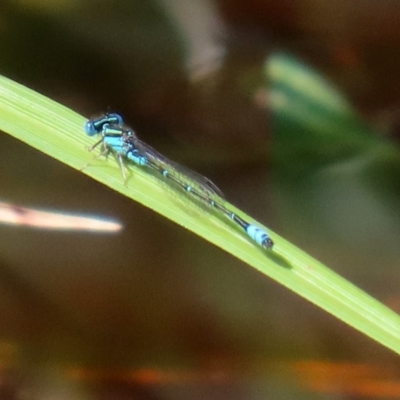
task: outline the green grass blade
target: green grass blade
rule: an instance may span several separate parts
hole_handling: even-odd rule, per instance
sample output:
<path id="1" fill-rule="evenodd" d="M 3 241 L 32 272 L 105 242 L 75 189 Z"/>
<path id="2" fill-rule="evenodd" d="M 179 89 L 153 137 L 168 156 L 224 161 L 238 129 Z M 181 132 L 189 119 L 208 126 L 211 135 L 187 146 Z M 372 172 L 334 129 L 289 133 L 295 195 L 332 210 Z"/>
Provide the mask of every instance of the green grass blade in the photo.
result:
<path id="1" fill-rule="evenodd" d="M 400 319 L 398 315 L 297 248 L 275 234 L 271 234 L 276 244 L 273 251 L 269 252 L 254 245 L 245 234 L 227 221 L 211 213 L 207 218 L 197 216 L 182 209 L 165 194 L 165 189 L 151 176 L 139 168 L 132 168 L 132 176 L 125 187 L 117 162 L 110 157 L 107 161 L 99 161 L 82 172 L 153 210 L 211 242 L 320 307 L 343 321 L 396 352 L 400 354 Z M 0 129 L 56 159 L 78 170 L 94 157 L 87 151 L 87 147 L 94 141 L 83 133 L 85 118 L 45 97 L 4 77 L 0 77 Z M 246 215 L 232 207 L 240 215 Z"/>

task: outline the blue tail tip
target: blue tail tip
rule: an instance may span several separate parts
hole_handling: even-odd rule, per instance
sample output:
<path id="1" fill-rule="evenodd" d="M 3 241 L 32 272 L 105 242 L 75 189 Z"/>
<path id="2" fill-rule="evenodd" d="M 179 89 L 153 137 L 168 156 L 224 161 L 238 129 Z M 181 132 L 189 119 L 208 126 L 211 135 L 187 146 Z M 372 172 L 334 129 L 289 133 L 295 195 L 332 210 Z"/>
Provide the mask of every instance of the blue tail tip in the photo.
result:
<path id="1" fill-rule="evenodd" d="M 248 235 L 258 244 L 267 249 L 271 249 L 273 247 L 274 243 L 268 234 L 263 230 L 255 225 L 251 224 L 246 228 L 246 230 Z"/>
<path id="2" fill-rule="evenodd" d="M 273 240 L 269 237 L 267 237 L 267 239 L 266 237 L 262 243 L 262 246 L 266 248 L 267 249 L 272 249 L 274 245 L 274 244 Z"/>

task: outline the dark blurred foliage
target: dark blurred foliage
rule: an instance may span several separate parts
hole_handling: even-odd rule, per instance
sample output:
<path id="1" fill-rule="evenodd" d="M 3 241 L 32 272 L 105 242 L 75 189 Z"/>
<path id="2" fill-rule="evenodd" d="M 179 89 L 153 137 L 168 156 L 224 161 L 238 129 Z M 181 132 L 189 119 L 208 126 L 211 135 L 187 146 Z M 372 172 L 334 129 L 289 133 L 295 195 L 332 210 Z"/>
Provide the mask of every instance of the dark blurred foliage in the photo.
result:
<path id="1" fill-rule="evenodd" d="M 399 309 L 398 136 L 400 9 L 397 1 L 246 1 L 32 0 L 0 1 L 0 73 L 89 116 L 109 110 L 120 111 L 144 140 L 174 159 L 210 177 L 221 187 L 230 201 L 318 258 L 393 308 Z M 319 397 L 372 395 L 364 385 L 366 379 L 388 381 L 398 375 L 398 361 L 391 353 L 191 234 L 70 169 L 1 134 L 0 180 L 3 200 L 26 206 L 102 214 L 124 221 L 125 233 L 114 237 L 98 235 L 51 233 L 2 227 L 0 233 L 0 398 L 41 398 L 86 399 L 165 398 L 255 399 L 268 397 Z M 310 100 L 312 90 L 301 92 L 267 79 L 264 62 L 278 51 L 289 55 L 292 61 L 311 75 L 332 82 L 344 102 L 349 98 L 351 113 L 343 115 Z M 270 90 L 277 90 L 294 108 L 311 110 L 311 114 L 326 123 L 323 129 L 316 129 L 312 117 L 305 123 L 280 113 L 269 105 Z"/>

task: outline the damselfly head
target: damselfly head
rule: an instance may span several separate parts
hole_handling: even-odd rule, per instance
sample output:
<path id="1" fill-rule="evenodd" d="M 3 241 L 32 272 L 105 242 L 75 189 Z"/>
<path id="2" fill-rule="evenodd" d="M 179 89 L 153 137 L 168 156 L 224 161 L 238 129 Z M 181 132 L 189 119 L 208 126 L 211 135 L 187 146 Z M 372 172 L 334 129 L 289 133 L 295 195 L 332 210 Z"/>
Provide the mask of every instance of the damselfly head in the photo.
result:
<path id="1" fill-rule="evenodd" d="M 87 135 L 92 136 L 103 133 L 104 128 L 110 125 L 120 126 L 124 124 L 123 118 L 119 114 L 115 113 L 108 113 L 98 118 L 94 118 L 89 120 L 85 123 L 84 129 Z"/>

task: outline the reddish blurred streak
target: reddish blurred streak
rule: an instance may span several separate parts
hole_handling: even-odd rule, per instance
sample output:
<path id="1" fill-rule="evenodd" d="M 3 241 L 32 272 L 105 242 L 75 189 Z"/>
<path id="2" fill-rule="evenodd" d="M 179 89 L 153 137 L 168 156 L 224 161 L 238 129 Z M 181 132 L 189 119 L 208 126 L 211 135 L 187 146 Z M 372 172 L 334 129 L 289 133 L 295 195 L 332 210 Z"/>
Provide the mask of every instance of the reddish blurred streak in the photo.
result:
<path id="1" fill-rule="evenodd" d="M 32 227 L 42 229 L 65 230 L 71 230 L 105 232 L 109 233 L 113 232 L 117 232 L 122 229 L 122 225 L 116 222 L 110 221 L 100 218 L 92 218 L 75 215 L 42 211 L 18 206 L 8 203 L 0 202 L 0 224 Z"/>
<path id="2" fill-rule="evenodd" d="M 232 375 L 222 373 L 218 371 L 194 371 L 149 369 L 134 369 L 82 368 L 70 368 L 65 372 L 68 378 L 84 382 L 118 382 L 133 383 L 147 385 L 167 384 L 198 383 L 214 383 L 216 384 L 230 382 Z"/>
<path id="3" fill-rule="evenodd" d="M 270 369 L 283 370 L 292 371 L 300 384 L 307 390 L 318 393 L 329 394 L 361 395 L 367 397 L 394 398 L 400 398 L 400 383 L 397 372 L 385 366 L 366 364 L 325 362 L 321 361 L 309 361 L 289 363 L 276 362 L 267 359 L 266 363 Z M 246 372 L 233 371 L 228 369 L 210 370 L 134 369 L 82 368 L 67 368 L 66 374 L 69 379 L 83 382 L 120 383 L 127 383 L 148 385 L 169 384 L 197 384 L 201 383 L 224 384 L 248 378 L 253 380 L 255 376 L 262 378 L 266 368 L 260 368 L 259 364 L 255 362 L 255 370 Z"/>
<path id="4" fill-rule="evenodd" d="M 356 396 L 377 397 L 400 398 L 400 381 L 396 372 L 388 367 L 384 366 L 368 364 L 342 363 L 338 363 L 317 361 L 293 363 L 292 367 L 298 375 L 299 379 L 308 390 L 319 393 L 344 393 Z"/>

